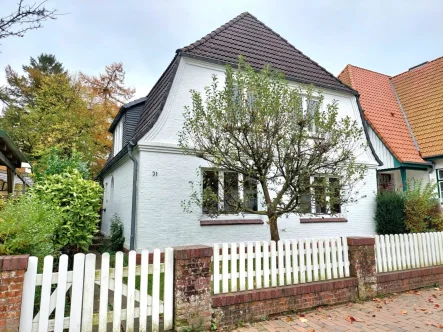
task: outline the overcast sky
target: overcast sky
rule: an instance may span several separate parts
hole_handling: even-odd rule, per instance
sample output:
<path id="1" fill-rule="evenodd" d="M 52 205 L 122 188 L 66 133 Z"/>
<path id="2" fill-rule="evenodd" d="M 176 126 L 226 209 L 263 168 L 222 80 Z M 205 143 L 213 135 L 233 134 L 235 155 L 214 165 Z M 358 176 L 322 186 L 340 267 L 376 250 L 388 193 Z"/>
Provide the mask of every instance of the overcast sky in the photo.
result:
<path id="1" fill-rule="evenodd" d="M 330 0 L 289 1 L 231 0 L 178 1 L 166 0 L 97 0 L 59 1 L 48 0 L 47 6 L 56 8 L 62 13 L 67 13 L 57 20 L 45 23 L 43 29 L 27 33 L 24 38 L 10 38 L 1 41 L 0 65 L 2 69 L 9 64 L 18 71 L 22 64 L 29 63 L 29 56 L 35 57 L 44 52 L 54 54 L 68 70 L 96 74 L 103 70 L 104 66 L 113 62 L 122 61 L 126 70 L 127 83 L 137 89 L 136 97 L 145 96 L 172 59 L 176 49 L 188 45 L 243 12 L 248 11 L 285 38 L 296 47 L 335 75 L 339 73 L 348 63 L 391 75 L 395 75 L 417 64 L 443 56 L 443 0 Z M 18 0 L 0 0 L 0 18 L 12 11 Z M 0 85 L 5 83 L 4 70 L 0 76 Z M 24 0 L 29 3 L 37 0 Z"/>

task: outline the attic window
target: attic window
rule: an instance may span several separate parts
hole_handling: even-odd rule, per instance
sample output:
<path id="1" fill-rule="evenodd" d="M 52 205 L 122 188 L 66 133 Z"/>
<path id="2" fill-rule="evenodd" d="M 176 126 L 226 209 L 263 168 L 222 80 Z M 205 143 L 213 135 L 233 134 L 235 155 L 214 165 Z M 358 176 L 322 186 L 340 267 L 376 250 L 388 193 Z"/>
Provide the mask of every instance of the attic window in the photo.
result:
<path id="1" fill-rule="evenodd" d="M 120 120 L 116 126 L 114 130 L 114 153 L 114 157 L 122 148 L 123 130 L 122 121 Z"/>

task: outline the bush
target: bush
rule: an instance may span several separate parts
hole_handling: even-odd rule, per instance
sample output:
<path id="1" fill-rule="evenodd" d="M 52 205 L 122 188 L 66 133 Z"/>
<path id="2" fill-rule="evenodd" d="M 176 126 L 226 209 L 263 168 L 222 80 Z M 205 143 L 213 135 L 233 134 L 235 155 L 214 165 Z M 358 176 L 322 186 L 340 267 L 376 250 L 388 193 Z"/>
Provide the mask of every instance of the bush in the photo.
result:
<path id="1" fill-rule="evenodd" d="M 54 234 L 56 230 L 62 223 L 62 214 L 50 204 L 45 203 L 30 195 L 25 195 L 18 198 L 8 200 L 4 207 L 0 212 L 0 255 L 28 254 L 40 257 L 55 254 L 60 250 L 60 246 L 54 240 Z"/>
<path id="2" fill-rule="evenodd" d="M 35 185 L 32 189 L 32 193 L 41 200 L 49 204 L 53 204 L 62 214 L 63 221 L 61 226 L 57 229 L 55 239 L 59 245 L 74 253 L 81 251 L 87 251 L 92 242 L 93 235 L 96 231 L 96 227 L 100 219 L 99 210 L 101 205 L 102 189 L 98 183 L 91 180 L 85 180 L 78 170 L 69 168 L 64 173 L 51 175 Z"/>
<path id="3" fill-rule="evenodd" d="M 375 215 L 376 227 L 377 234 L 400 234 L 406 232 L 404 211 L 405 199 L 403 193 L 398 191 L 378 191 L 376 198 L 376 211 Z"/>
<path id="4" fill-rule="evenodd" d="M 443 230 L 443 218 L 441 213 L 440 206 L 436 192 L 436 183 L 427 183 L 424 187 L 421 180 L 413 180 L 407 183 L 407 189 L 405 193 L 405 224 L 407 231 L 414 233 L 418 232 L 437 231 Z"/>
<path id="5" fill-rule="evenodd" d="M 115 214 L 112 218 L 111 220 L 110 231 L 110 238 L 109 249 L 113 252 L 120 251 L 122 248 L 124 244 L 125 238 L 124 236 L 123 225 L 119 217 Z"/>

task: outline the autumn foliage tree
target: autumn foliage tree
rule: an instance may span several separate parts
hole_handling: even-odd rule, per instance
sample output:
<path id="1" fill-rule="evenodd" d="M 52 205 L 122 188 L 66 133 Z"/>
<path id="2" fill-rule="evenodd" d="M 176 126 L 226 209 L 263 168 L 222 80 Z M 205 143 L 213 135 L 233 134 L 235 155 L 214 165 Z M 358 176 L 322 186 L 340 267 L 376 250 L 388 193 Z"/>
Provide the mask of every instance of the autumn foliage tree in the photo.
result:
<path id="1" fill-rule="evenodd" d="M 267 217 L 272 240 L 279 241 L 278 218 L 290 214 L 330 214 L 339 213 L 340 205 L 358 200 L 358 183 L 362 183 L 367 167 L 358 163 L 356 159 L 358 151 L 365 151 L 365 142 L 361 126 L 348 116 L 340 117 L 336 101 L 324 106 L 322 94 L 314 90 L 312 86 L 296 88 L 288 83 L 283 76 L 267 67 L 257 72 L 240 58 L 238 71 L 228 65 L 224 85 L 215 75 L 211 86 L 206 87 L 204 97 L 197 91 L 191 91 L 192 105 L 185 109 L 183 128 L 179 135 L 179 144 L 185 153 L 194 155 L 206 161 L 213 170 L 223 170 L 224 181 L 214 176 L 204 179 L 202 184 L 195 184 L 190 199 L 185 201 L 185 210 L 194 206 L 201 207 L 212 215 L 249 213 Z M 256 205 L 251 203 L 250 190 L 253 185 L 262 193 Z M 315 200 L 315 209 L 311 205 Z"/>
<path id="2" fill-rule="evenodd" d="M 0 127 L 6 130 L 30 160 L 35 163 L 56 148 L 61 157 L 71 157 L 72 151 L 77 151 L 83 161 L 87 162 L 92 169 L 92 176 L 101 169 L 111 149 L 111 138 L 107 130 L 112 119 L 118 111 L 119 107 L 133 96 L 134 90 L 125 88 L 124 83 L 124 72 L 122 63 L 107 66 L 104 73 L 97 77 L 80 74 L 76 75 L 68 72 L 63 66 L 53 55 L 42 54 L 35 59 L 31 57 L 30 64 L 22 67 L 24 74 L 20 74 L 8 66 L 6 70 L 7 85 L 1 89 L 0 98 L 6 106 L 0 121 Z"/>

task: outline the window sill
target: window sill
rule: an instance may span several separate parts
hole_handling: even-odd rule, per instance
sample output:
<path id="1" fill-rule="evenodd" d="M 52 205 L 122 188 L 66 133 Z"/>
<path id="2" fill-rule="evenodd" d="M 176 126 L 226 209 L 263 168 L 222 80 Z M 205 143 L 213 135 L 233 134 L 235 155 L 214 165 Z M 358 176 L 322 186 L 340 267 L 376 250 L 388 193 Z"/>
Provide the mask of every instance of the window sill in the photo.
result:
<path id="1" fill-rule="evenodd" d="M 347 222 L 349 221 L 345 218 L 339 217 L 326 217 L 324 218 L 300 218 L 300 223 L 320 223 L 339 222 Z"/>
<path id="2" fill-rule="evenodd" d="M 254 225 L 260 224 L 264 224 L 264 221 L 260 219 L 228 219 L 224 220 L 218 219 L 210 219 L 208 220 L 200 220 L 200 226 L 214 226 L 235 225 L 245 225 L 256 224 Z"/>

